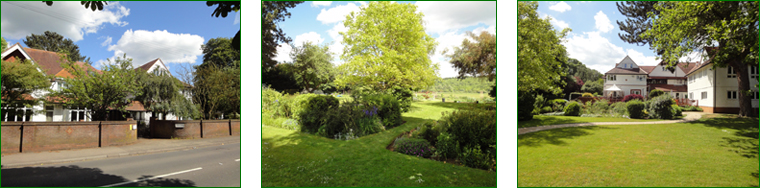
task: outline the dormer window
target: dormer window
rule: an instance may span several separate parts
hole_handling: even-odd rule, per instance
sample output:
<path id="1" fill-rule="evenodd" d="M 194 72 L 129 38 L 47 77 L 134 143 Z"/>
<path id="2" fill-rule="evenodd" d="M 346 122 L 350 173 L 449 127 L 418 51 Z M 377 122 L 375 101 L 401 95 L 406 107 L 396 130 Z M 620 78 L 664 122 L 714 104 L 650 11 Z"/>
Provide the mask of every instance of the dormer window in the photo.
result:
<path id="1" fill-rule="evenodd" d="M 628 68 L 626 63 L 625 65 L 624 63 L 624 68 Z"/>

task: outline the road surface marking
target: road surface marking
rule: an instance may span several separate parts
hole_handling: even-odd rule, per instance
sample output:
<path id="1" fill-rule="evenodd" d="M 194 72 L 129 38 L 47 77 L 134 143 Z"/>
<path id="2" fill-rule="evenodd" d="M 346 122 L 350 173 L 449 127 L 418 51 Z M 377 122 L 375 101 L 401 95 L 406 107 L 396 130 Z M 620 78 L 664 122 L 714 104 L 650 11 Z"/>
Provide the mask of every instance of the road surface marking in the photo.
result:
<path id="1" fill-rule="evenodd" d="M 174 175 L 180 174 L 193 171 L 199 170 L 203 169 L 201 167 L 197 168 L 188 170 L 171 173 L 162 175 L 155 176 L 150 178 L 134 180 L 125 182 L 108 185 L 102 186 L 100 187 L 111 187 L 116 186 L 143 181 L 150 180 L 158 178 L 161 178 Z"/>
<path id="2" fill-rule="evenodd" d="M 237 162 L 238 162 L 241 160 L 239 159 L 234 160 Z"/>

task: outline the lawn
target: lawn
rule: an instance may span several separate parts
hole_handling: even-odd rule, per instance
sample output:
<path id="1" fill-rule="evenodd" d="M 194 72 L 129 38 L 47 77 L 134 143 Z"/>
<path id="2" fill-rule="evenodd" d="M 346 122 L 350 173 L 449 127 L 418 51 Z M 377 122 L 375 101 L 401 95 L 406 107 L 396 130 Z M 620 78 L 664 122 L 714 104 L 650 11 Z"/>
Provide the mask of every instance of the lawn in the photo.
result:
<path id="1" fill-rule="evenodd" d="M 518 186 L 688 186 L 719 186 L 758 186 L 758 118 L 719 117 L 710 119 L 706 118 L 694 122 L 671 124 L 603 126 L 566 128 L 536 132 L 518 136 Z"/>
<path id="2" fill-rule="evenodd" d="M 534 115 L 532 120 L 522 121 L 518 121 L 518 128 L 530 127 L 561 124 L 576 123 L 603 122 L 635 122 L 658 121 L 664 121 L 660 119 L 631 119 L 619 117 L 587 117 L 565 116 L 554 116 Z"/>
<path id="3" fill-rule="evenodd" d="M 438 120 L 441 116 L 442 111 L 451 111 L 466 105 L 435 102 L 414 102 L 411 111 L 403 114 L 403 120 L 408 121 L 404 125 L 379 133 L 347 141 L 335 140 L 279 128 L 264 126 L 262 130 L 262 186 L 329 186 L 333 187 L 352 186 L 438 186 L 496 186 L 496 173 L 483 170 L 449 164 L 388 151 L 384 148 L 398 135 L 415 127 L 424 122 Z"/>

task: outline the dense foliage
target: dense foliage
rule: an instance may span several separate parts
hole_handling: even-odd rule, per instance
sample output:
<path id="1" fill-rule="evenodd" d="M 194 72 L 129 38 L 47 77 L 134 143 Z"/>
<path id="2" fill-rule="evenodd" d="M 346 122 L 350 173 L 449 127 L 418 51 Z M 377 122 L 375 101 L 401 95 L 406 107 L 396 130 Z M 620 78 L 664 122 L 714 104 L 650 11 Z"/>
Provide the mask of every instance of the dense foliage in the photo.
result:
<path id="1" fill-rule="evenodd" d="M 641 100 L 635 99 L 627 102 L 626 103 L 626 110 L 628 111 L 630 118 L 642 119 L 645 118 L 644 112 L 645 108 L 645 104 Z"/>
<path id="2" fill-rule="evenodd" d="M 291 14 L 288 10 L 303 2 L 304 1 L 262 1 L 261 4 L 261 18 L 262 62 L 262 68 L 269 68 L 274 67 L 278 62 L 273 59 L 277 56 L 277 48 L 283 43 L 290 43 L 292 39 L 286 36 L 283 30 L 278 26 L 278 22 L 283 22 L 286 18 L 290 18 Z"/>
<path id="3" fill-rule="evenodd" d="M 661 90 L 657 89 L 654 89 L 650 91 L 648 97 L 650 99 L 652 99 L 661 95 L 665 93 Z"/>
<path id="4" fill-rule="evenodd" d="M 675 116 L 675 111 L 673 111 L 672 107 L 675 103 L 670 95 L 660 95 L 660 96 L 650 99 L 651 103 L 649 107 L 648 106 L 648 110 L 650 114 L 653 118 L 662 119 L 673 119 Z"/>
<path id="5" fill-rule="evenodd" d="M 293 50 L 290 55 L 293 60 L 291 72 L 294 78 L 301 88 L 298 89 L 303 89 L 311 93 L 312 92 L 333 81 L 335 77 L 335 71 L 332 63 L 331 62 L 333 58 L 331 53 L 327 45 L 312 44 L 311 42 L 305 42 L 300 46 L 292 45 Z"/>
<path id="6" fill-rule="evenodd" d="M 7 61 L 3 60 L 0 69 L 1 82 L 2 86 L 2 108 L 13 107 L 30 107 L 37 104 L 39 100 L 33 97 L 29 97 L 37 90 L 47 89 L 50 85 L 49 78 L 39 71 L 37 65 L 28 60 L 23 60 Z"/>
<path id="7" fill-rule="evenodd" d="M 397 152 L 420 157 L 430 157 L 433 153 L 430 148 L 430 144 L 427 140 L 423 139 L 409 138 L 401 138 L 396 140 L 394 146 Z"/>
<path id="8" fill-rule="evenodd" d="M 383 122 L 383 125 L 387 128 L 392 128 L 402 124 L 400 105 L 399 101 L 395 97 L 391 95 L 385 94 L 375 94 L 373 95 L 369 95 L 363 98 L 362 102 L 365 106 L 370 107 L 374 107 L 379 108 L 377 112 Z"/>
<path id="9" fill-rule="evenodd" d="M 463 39 L 461 46 L 454 48 L 452 53 L 445 56 L 451 60 L 449 61 L 457 71 L 458 69 L 458 78 L 466 78 L 468 75 L 478 77 L 488 77 L 489 81 L 493 81 L 496 77 L 496 35 L 483 30 L 480 34 L 467 31 L 466 35 L 475 40 L 471 42 L 468 38 Z M 443 54 L 447 54 L 447 50 L 443 50 Z"/>
<path id="10" fill-rule="evenodd" d="M 628 94 L 630 95 L 626 95 L 623 99 L 623 102 L 627 102 L 633 100 L 638 100 L 636 99 L 643 101 L 646 99 L 642 96 L 637 94 Z"/>
<path id="11" fill-rule="evenodd" d="M 328 95 L 317 95 L 307 99 L 303 112 L 298 115 L 300 122 L 302 126 L 301 131 L 304 132 L 315 133 L 328 121 L 327 116 L 331 111 L 339 105 L 339 101 L 335 97 Z M 326 135 L 331 135 L 335 133 L 329 133 Z"/>
<path id="12" fill-rule="evenodd" d="M 471 109 L 472 110 L 457 111 L 447 114 L 441 118 L 438 125 L 442 135 L 446 132 L 452 135 L 441 137 L 439 134 L 438 138 L 448 139 L 447 138 L 453 139 L 456 143 L 451 143 L 446 140 L 438 140 L 438 143 L 444 142 L 445 147 L 457 146 L 459 152 L 457 156 L 460 161 L 468 160 L 470 162 L 464 164 L 471 167 L 486 169 L 491 169 L 495 168 L 496 147 L 496 112 L 493 110 Z M 451 149 L 444 151 L 444 153 L 451 154 Z"/>
<path id="13" fill-rule="evenodd" d="M 89 58 L 80 54 L 78 45 L 77 45 L 70 39 L 65 38 L 61 35 L 55 32 L 45 31 L 44 34 L 36 35 L 38 34 L 31 34 L 30 36 L 26 36 L 26 39 L 22 41 L 30 48 L 43 50 L 47 51 L 56 52 L 67 54 L 66 59 L 73 62 L 80 61 L 92 64 Z"/>
<path id="14" fill-rule="evenodd" d="M 423 91 L 449 92 L 472 93 L 487 92 L 491 91 L 495 82 L 481 78 L 467 77 L 463 79 L 453 78 L 444 78 L 440 80 L 436 81 L 434 85 L 426 89 L 420 90 Z"/>
<path id="15" fill-rule="evenodd" d="M 533 114 L 532 114 L 534 107 L 535 99 L 532 94 L 528 93 L 529 92 L 518 91 L 518 121 L 529 120 L 533 119 Z"/>
<path id="16" fill-rule="evenodd" d="M 581 105 L 577 102 L 573 101 L 568 104 L 567 105 L 564 110 L 566 116 L 579 116 L 581 113 Z"/>
<path id="17" fill-rule="evenodd" d="M 556 85 L 565 75 L 561 67 L 567 60 L 565 47 L 560 43 L 571 29 L 567 28 L 560 32 L 555 30 L 549 20 L 540 18 L 537 12 L 538 2 L 518 2 L 518 64 L 518 91 L 524 91 L 531 92 L 535 90 L 542 90 L 554 93 L 561 93 L 563 85 Z"/>

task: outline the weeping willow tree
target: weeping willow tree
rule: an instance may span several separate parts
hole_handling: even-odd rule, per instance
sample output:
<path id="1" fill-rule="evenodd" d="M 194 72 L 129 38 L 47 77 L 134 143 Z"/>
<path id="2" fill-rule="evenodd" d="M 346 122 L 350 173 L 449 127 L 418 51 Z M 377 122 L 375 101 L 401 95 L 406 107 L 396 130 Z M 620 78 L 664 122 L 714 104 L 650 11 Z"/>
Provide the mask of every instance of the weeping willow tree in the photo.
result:
<path id="1" fill-rule="evenodd" d="M 143 72 L 139 74 L 138 83 L 143 86 L 141 90 L 141 95 L 136 96 L 136 100 L 142 102 L 146 109 L 152 111 L 152 117 L 156 117 L 159 113 L 164 115 L 160 118 L 165 120 L 166 114 L 171 113 L 179 117 L 198 119 L 199 117 L 199 113 L 197 109 L 190 99 L 183 94 L 187 90 L 185 84 L 163 71 L 156 71 L 149 73 Z"/>

